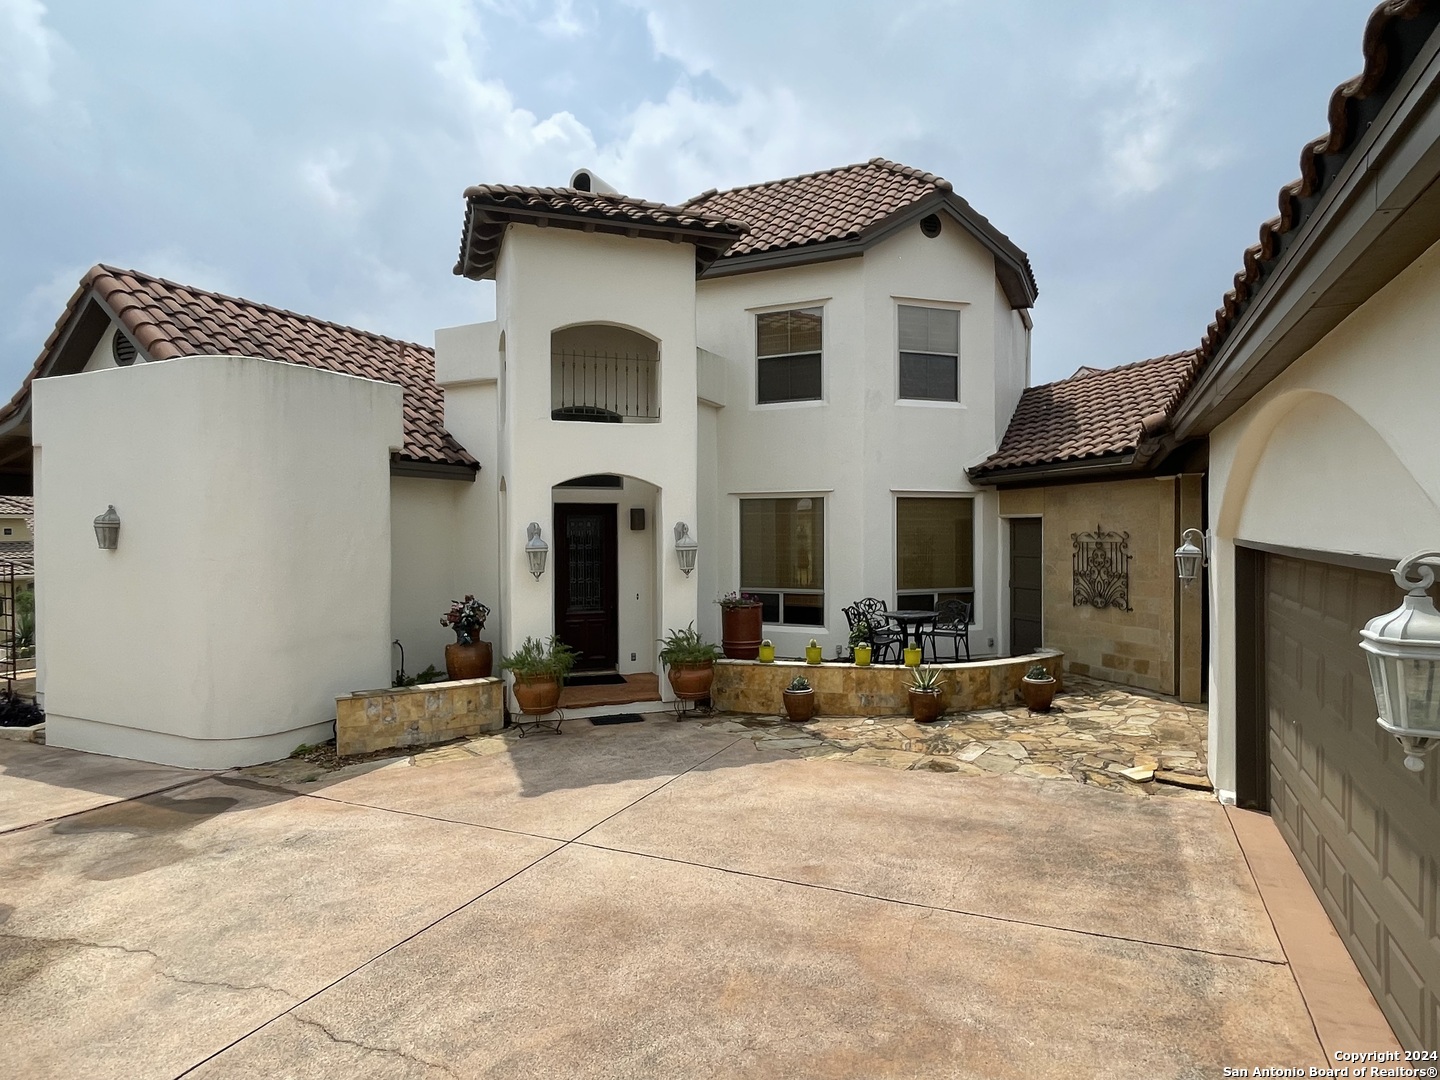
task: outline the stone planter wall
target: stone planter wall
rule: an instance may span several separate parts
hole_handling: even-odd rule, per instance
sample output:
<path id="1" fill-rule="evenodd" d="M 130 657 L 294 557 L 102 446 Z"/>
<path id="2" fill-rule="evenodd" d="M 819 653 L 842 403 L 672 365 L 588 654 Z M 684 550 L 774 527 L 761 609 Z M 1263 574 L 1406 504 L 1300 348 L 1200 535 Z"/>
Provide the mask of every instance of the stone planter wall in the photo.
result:
<path id="1" fill-rule="evenodd" d="M 44 742 L 45 725 L 42 721 L 40 724 L 24 727 L 0 727 L 0 739 L 30 742 Z"/>
<path id="2" fill-rule="evenodd" d="M 483 733 L 498 732 L 503 726 L 501 679 L 493 678 L 439 682 L 414 687 L 362 691 L 336 699 L 336 727 L 337 755 L 345 757 L 391 748 L 419 747 Z"/>
<path id="3" fill-rule="evenodd" d="M 862 668 L 845 661 L 811 665 L 797 661 L 779 661 L 768 664 L 751 661 L 718 660 L 710 699 L 716 708 L 729 711 L 784 715 L 782 691 L 798 673 L 805 676 L 816 693 L 816 714 L 826 716 L 909 715 L 910 669 L 896 665 L 874 665 Z M 960 712 L 1018 704 L 1020 681 L 1032 665 L 1041 664 L 1063 686 L 1063 653 L 1046 649 L 1032 655 L 966 663 L 931 664 L 943 673 L 943 696 L 945 712 Z"/>

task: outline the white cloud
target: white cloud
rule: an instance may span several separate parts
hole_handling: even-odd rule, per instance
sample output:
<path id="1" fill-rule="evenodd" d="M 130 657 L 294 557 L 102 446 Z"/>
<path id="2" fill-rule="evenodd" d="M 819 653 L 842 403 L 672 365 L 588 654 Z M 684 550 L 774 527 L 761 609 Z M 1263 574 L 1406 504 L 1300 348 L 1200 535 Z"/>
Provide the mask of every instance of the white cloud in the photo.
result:
<path id="1" fill-rule="evenodd" d="M 45 24 L 46 7 L 38 0 L 0 0 L 0 86 L 33 107 L 42 108 L 50 104 L 55 97 L 52 82 L 56 36 Z"/>
<path id="2" fill-rule="evenodd" d="M 331 211 L 344 214 L 351 214 L 359 207 L 359 201 L 355 195 L 344 189 L 340 181 L 340 175 L 348 170 L 355 161 L 354 152 L 345 152 L 333 147 L 329 147 L 301 162 L 299 171 L 302 182 L 306 189 Z"/>

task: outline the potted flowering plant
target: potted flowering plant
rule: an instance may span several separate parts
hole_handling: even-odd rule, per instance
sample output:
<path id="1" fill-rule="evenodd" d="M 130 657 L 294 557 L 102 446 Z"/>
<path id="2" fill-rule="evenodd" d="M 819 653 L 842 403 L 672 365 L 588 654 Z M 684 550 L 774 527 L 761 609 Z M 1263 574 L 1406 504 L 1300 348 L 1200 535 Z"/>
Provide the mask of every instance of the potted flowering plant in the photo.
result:
<path id="1" fill-rule="evenodd" d="M 762 608 L 760 600 L 752 594 L 732 591 L 722 596 L 716 602 L 722 607 L 722 647 L 726 658 L 733 659 L 753 660 L 757 658 L 761 641 L 762 617 Z"/>
<path id="2" fill-rule="evenodd" d="M 491 643 L 479 639 L 479 632 L 484 628 L 490 610 L 469 593 L 462 600 L 452 601 L 449 611 L 442 615 L 441 625 L 452 629 L 456 635 L 456 642 L 446 646 L 445 653 L 447 675 L 451 680 L 485 678 L 492 674 L 493 656 Z"/>

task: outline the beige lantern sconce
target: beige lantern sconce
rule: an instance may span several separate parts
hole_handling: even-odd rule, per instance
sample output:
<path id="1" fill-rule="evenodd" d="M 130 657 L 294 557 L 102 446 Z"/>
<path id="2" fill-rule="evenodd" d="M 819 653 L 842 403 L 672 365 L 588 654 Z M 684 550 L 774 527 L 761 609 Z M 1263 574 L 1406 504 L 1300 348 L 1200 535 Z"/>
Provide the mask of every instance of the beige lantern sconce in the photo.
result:
<path id="1" fill-rule="evenodd" d="M 1199 577 L 1200 568 L 1208 565 L 1209 551 L 1209 537 L 1198 529 L 1186 529 L 1182 535 L 1182 545 L 1174 551 L 1179 581 L 1187 587 L 1193 584 Z"/>
<path id="2" fill-rule="evenodd" d="M 1377 724 L 1399 741 L 1405 753 L 1404 766 L 1415 773 L 1424 769 L 1424 756 L 1440 742 L 1440 614 L 1427 592 L 1436 581 L 1436 567 L 1440 565 L 1440 551 L 1419 551 L 1403 559 L 1391 572 L 1398 586 L 1408 591 L 1399 608 L 1371 620 L 1361 632 L 1360 648 L 1366 652 L 1379 714 Z"/>
<path id="3" fill-rule="evenodd" d="M 538 582 L 545 570 L 548 556 L 548 545 L 542 538 L 542 529 L 538 522 L 530 522 L 527 527 L 527 540 L 525 548 L 530 571 Z"/>
<path id="4" fill-rule="evenodd" d="M 103 550 L 116 550 L 118 546 L 118 536 L 121 520 L 113 504 L 110 504 L 106 511 L 94 519 L 93 524 L 99 548 Z"/>
<path id="5" fill-rule="evenodd" d="M 685 576 L 689 576 L 695 568 L 698 549 L 698 543 L 690 533 L 688 525 L 683 522 L 677 522 L 674 527 L 675 543 L 675 548 L 679 566 Z"/>

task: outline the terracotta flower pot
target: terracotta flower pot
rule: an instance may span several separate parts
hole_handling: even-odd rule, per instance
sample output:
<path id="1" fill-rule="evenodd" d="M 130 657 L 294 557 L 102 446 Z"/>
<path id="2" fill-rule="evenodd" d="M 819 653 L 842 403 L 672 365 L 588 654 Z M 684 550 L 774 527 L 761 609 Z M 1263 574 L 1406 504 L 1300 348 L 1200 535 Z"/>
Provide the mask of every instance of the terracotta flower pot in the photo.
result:
<path id="1" fill-rule="evenodd" d="M 445 646 L 445 658 L 447 675 L 450 680 L 489 678 L 493 669 L 493 652 L 491 643 L 478 639 L 468 645 L 453 643 Z"/>
<path id="2" fill-rule="evenodd" d="M 722 607 L 722 647 L 726 658 L 738 660 L 753 660 L 757 658 L 762 638 L 762 606 L 756 603 L 733 607 Z"/>
<path id="3" fill-rule="evenodd" d="M 537 715 L 552 712 L 557 707 L 561 690 L 561 681 L 553 676 L 531 677 L 521 677 L 517 676 L 513 688 L 515 699 L 524 714 Z"/>
<path id="4" fill-rule="evenodd" d="M 784 706 L 789 719 L 793 722 L 801 723 L 809 721 L 815 715 L 815 692 L 812 688 L 801 691 L 794 691 L 787 689 L 783 691 Z"/>
<path id="5" fill-rule="evenodd" d="M 908 691 L 912 715 L 916 722 L 923 723 L 933 722 L 939 718 L 943 712 L 943 700 L 940 691 L 918 691 L 912 688 Z"/>
<path id="6" fill-rule="evenodd" d="M 1055 679 L 1033 680 L 1027 676 L 1022 678 L 1020 686 L 1021 695 L 1027 707 L 1033 712 L 1048 712 L 1052 705 L 1054 695 L 1058 684 Z"/>
<path id="7" fill-rule="evenodd" d="M 713 663 L 708 662 L 701 664 L 673 664 L 668 670 L 668 678 L 677 698 L 684 700 L 700 700 L 709 697 L 714 677 Z"/>

